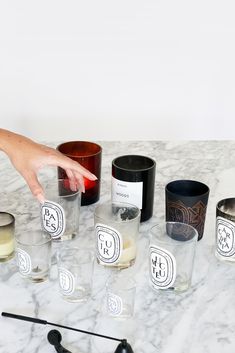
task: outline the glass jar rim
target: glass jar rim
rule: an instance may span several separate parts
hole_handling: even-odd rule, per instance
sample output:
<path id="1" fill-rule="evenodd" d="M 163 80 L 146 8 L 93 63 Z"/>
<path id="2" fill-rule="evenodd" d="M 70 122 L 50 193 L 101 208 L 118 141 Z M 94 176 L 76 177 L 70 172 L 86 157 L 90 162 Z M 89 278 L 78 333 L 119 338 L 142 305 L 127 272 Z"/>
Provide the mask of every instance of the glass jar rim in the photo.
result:
<path id="1" fill-rule="evenodd" d="M 94 142 L 87 141 L 83 141 L 73 140 L 75 141 L 70 141 L 64 142 L 58 145 L 56 148 L 59 152 L 67 156 L 68 157 L 73 158 L 77 157 L 78 158 L 87 158 L 98 155 L 99 154 L 102 152 L 102 147 L 98 144 Z M 92 153 L 86 154 L 79 154 L 79 152 L 75 153 L 77 154 L 75 155 L 71 152 L 66 153 L 66 152 L 61 151 L 61 148 L 66 146 L 73 145 L 83 145 L 92 146 L 96 147 L 97 151 Z"/>
<path id="2" fill-rule="evenodd" d="M 60 183 L 61 183 L 65 181 L 69 181 L 69 178 L 60 178 L 56 179 L 52 178 L 54 179 L 48 179 L 45 183 L 45 193 L 49 190 L 50 192 L 51 188 L 51 185 L 55 185 L 57 184 L 59 188 Z M 73 191 L 69 188 L 68 190 L 72 192 L 71 193 L 67 195 L 58 195 L 58 197 L 60 197 L 64 199 L 72 197 L 76 195 L 81 195 L 81 191 L 79 188 L 77 191 Z M 48 201 L 50 201 L 50 199 L 45 199 Z"/>
<path id="3" fill-rule="evenodd" d="M 77 254 L 81 253 L 89 255 L 89 259 L 91 260 L 94 259 L 95 255 L 94 250 L 90 248 L 80 248 L 75 246 L 73 247 L 65 246 L 56 251 L 56 257 L 58 262 L 67 254 L 69 254 L 70 257 L 74 252 Z M 87 262 L 84 257 L 81 257 L 81 265 L 82 264 Z M 82 261 L 83 259 L 84 261 L 83 263 Z"/>
<path id="4" fill-rule="evenodd" d="M 157 241 L 162 244 L 165 244 L 171 242 L 175 245 L 178 246 L 182 246 L 182 243 L 187 244 L 191 244 L 189 243 L 193 242 L 198 239 L 198 233 L 196 229 L 192 226 L 186 223 L 180 222 L 172 222 L 168 221 L 163 224 L 160 224 L 158 223 L 154 225 L 150 228 L 150 235 L 151 235 L 155 237 L 158 235 L 153 231 L 158 228 L 160 236 L 164 235 L 163 234 L 162 231 L 164 231 L 164 234 L 167 235 L 165 228 L 167 224 L 177 225 L 181 225 L 190 229 L 194 232 L 194 234 L 192 238 L 184 240 L 185 241 L 175 239 L 169 236 L 165 239 L 159 238 L 157 236 Z"/>
<path id="5" fill-rule="evenodd" d="M 125 207 L 135 208 L 137 211 L 137 213 L 135 217 L 131 219 L 127 219 L 128 223 L 132 222 L 141 217 L 141 211 L 136 205 L 128 203 L 122 202 L 118 202 L 106 201 L 108 202 L 104 202 L 96 206 L 94 213 L 95 217 L 99 218 L 100 219 L 106 219 L 105 217 L 101 217 L 101 216 L 97 214 L 97 211 L 101 209 L 101 208 L 108 207 L 112 206 L 112 205 L 116 206 L 121 205 L 119 206 L 123 207 L 127 206 Z M 124 222 L 123 220 L 111 220 L 111 222 L 117 223 L 121 223 L 120 224 Z"/>
<path id="6" fill-rule="evenodd" d="M 225 201 L 226 202 L 233 201 L 234 203 L 234 207 L 235 205 L 235 198 L 231 197 L 232 198 L 226 198 L 221 200 L 217 202 L 216 206 L 216 210 L 218 210 L 225 218 L 229 216 L 230 217 L 232 217 L 233 215 L 225 211 L 221 210 L 221 207 L 224 206 Z M 235 213 L 234 215 L 235 218 Z"/>
<path id="7" fill-rule="evenodd" d="M 155 167 L 156 165 L 156 164 L 155 160 L 150 157 L 141 155 L 136 154 L 138 155 L 125 155 L 119 156 L 114 159 L 113 158 L 112 165 L 117 169 L 129 172 L 141 172 L 149 170 Z M 152 163 L 151 164 L 149 167 L 145 167 L 137 169 L 135 168 L 130 168 L 124 167 L 118 164 L 117 162 L 122 159 L 126 159 L 124 158 L 137 158 L 145 160 L 147 160 Z"/>
<path id="8" fill-rule="evenodd" d="M 37 233 L 41 233 L 43 236 L 41 237 L 41 241 L 36 243 L 23 241 L 16 235 L 15 237 L 17 244 L 19 244 L 23 246 L 32 247 L 36 247 L 44 245 L 52 242 L 52 238 L 51 238 L 50 234 L 42 230 L 38 230 Z"/>
<path id="9" fill-rule="evenodd" d="M 186 179 L 180 179 L 176 180 L 173 180 L 166 184 L 165 189 L 167 193 L 174 195 L 185 197 L 195 198 L 208 194 L 210 190 L 208 186 L 204 183 L 196 180 Z M 194 187 L 198 186 L 199 187 L 202 189 L 202 192 L 197 192 L 185 194 L 177 190 L 176 191 L 172 190 L 172 186 L 176 185 L 177 184 L 183 184 L 183 183 L 191 186 Z"/>
<path id="10" fill-rule="evenodd" d="M 0 218 L 4 215 L 9 217 L 9 221 L 6 221 L 6 223 L 0 224 L 0 227 L 6 227 L 15 223 L 15 219 L 14 215 L 8 212 L 0 211 Z"/>

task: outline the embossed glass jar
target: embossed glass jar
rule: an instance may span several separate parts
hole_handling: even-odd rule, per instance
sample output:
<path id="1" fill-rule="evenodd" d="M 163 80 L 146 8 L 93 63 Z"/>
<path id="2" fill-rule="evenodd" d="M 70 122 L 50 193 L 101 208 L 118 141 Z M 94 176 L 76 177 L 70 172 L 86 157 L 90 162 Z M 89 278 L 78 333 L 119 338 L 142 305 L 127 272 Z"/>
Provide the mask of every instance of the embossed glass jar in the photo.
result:
<path id="1" fill-rule="evenodd" d="M 206 215 L 206 212 L 209 194 L 209 187 L 205 184 L 201 182 L 193 180 L 176 180 L 167 184 L 165 189 L 166 211 L 166 222 L 180 222 L 188 224 L 192 226 L 197 229 L 198 235 L 198 240 L 202 239 L 203 235 Z"/>

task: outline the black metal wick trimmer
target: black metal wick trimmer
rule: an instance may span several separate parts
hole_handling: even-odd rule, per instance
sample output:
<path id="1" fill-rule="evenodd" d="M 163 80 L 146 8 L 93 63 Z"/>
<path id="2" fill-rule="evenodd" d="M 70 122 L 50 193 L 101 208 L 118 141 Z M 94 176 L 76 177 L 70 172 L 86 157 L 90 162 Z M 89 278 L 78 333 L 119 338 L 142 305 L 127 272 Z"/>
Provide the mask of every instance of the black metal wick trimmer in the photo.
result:
<path id="1" fill-rule="evenodd" d="M 47 338 L 50 344 L 53 345 L 57 353 L 73 353 L 66 349 L 61 345 L 62 337 L 59 331 L 57 330 L 50 330 L 47 336 Z"/>
<path id="2" fill-rule="evenodd" d="M 37 324 L 48 325 L 54 326 L 82 333 L 95 336 L 120 342 L 117 347 L 114 353 L 133 353 L 132 347 L 131 346 L 127 341 L 126 339 L 121 339 L 114 337 L 100 334 L 71 327 L 62 325 L 56 323 L 48 322 L 48 321 L 36 318 L 20 315 L 15 314 L 6 312 L 2 312 L 2 316 L 19 320 L 27 321 L 32 322 Z M 62 337 L 59 331 L 55 330 L 50 330 L 47 337 L 49 342 L 49 343 L 53 345 L 58 353 L 72 353 L 66 349 L 61 345 Z"/>

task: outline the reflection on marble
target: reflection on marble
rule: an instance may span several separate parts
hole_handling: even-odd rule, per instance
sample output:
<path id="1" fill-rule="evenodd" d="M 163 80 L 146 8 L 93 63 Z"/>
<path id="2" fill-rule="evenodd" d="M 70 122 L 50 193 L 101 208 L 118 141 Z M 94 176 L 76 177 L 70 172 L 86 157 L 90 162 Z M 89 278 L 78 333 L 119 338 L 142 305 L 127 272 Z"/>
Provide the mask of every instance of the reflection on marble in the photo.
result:
<path id="1" fill-rule="evenodd" d="M 14 260 L 0 264 L 0 311 L 7 311 L 25 315 L 36 316 L 49 321 L 128 339 L 136 353 L 233 353 L 235 345 L 235 267 L 220 262 L 214 257 L 215 216 L 215 206 L 218 200 L 228 197 L 235 197 L 234 181 L 235 177 L 235 141 L 186 141 L 180 142 L 150 141 L 114 142 L 97 142 L 103 146 L 101 193 L 100 202 L 110 199 L 111 181 L 111 162 L 113 158 L 125 154 L 142 154 L 154 158 L 157 164 L 156 174 L 154 216 L 148 221 L 141 224 L 138 242 L 138 254 L 136 264 L 131 268 L 126 270 L 137 281 L 137 288 L 134 318 L 122 320 L 107 317 L 104 312 L 104 302 L 105 282 L 111 271 L 96 263 L 92 297 L 87 303 L 79 304 L 65 302 L 61 299 L 58 289 L 56 263 L 52 267 L 49 280 L 43 283 L 33 284 L 21 278 L 17 273 Z M 153 224 L 163 221 L 165 209 L 164 186 L 173 179 L 194 179 L 206 183 L 210 188 L 210 194 L 203 240 L 198 243 L 193 276 L 192 289 L 182 294 L 166 292 L 156 293 L 150 287 L 148 281 L 148 231 Z M 35 211 L 37 206 L 24 182 L 11 165 L 4 154 L 0 154 L 1 210 L 13 213 L 16 218 L 16 232 L 24 232 L 30 229 L 27 223 L 30 213 L 30 218 L 38 221 Z M 33 324 L 0 317 L 0 353 L 49 353 L 55 351 L 47 342 L 46 337 L 48 332 L 52 327 Z M 85 335 L 60 329 L 64 346 L 74 353 L 114 352 L 113 342 L 95 338 Z M 94 249 L 95 243 L 93 227 L 93 214 L 95 205 L 82 207 L 80 218 L 80 233 L 74 242 L 79 246 Z M 40 174 L 40 179 L 44 184 L 48 178 L 56 175 L 56 170 L 42 170 Z M 59 244 L 53 244 L 54 252 Z M 56 147 L 57 143 L 47 143 Z"/>

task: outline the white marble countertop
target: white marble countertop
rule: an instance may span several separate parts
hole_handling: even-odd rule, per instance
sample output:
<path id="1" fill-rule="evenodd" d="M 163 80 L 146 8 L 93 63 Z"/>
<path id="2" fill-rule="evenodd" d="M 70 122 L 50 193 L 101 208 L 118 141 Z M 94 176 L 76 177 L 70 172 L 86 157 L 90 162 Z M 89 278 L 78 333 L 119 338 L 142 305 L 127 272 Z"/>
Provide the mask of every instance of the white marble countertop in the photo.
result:
<path id="1" fill-rule="evenodd" d="M 49 321 L 128 339 L 136 353 L 234 353 L 235 346 L 235 266 L 219 263 L 214 256 L 215 222 L 215 207 L 218 200 L 235 196 L 234 182 L 235 178 L 235 141 L 172 142 L 152 141 L 134 142 L 99 142 L 103 148 L 101 195 L 100 202 L 110 199 L 111 191 L 111 162 L 114 157 L 125 154 L 142 154 L 154 158 L 157 164 L 156 173 L 154 215 L 149 221 L 141 224 L 138 242 L 138 254 L 136 264 L 128 270 L 137 282 L 137 289 L 134 318 L 122 321 L 106 317 L 103 311 L 104 287 L 107 271 L 100 265 L 96 264 L 92 298 L 85 304 L 68 303 L 61 299 L 58 289 L 56 266 L 53 264 L 49 280 L 42 283 L 34 284 L 22 279 L 16 271 L 14 260 L 0 264 L 0 311 L 6 311 L 24 315 L 35 316 Z M 198 243 L 191 290 L 181 294 L 165 292 L 157 293 L 150 289 L 148 282 L 148 263 L 147 259 L 148 241 L 148 231 L 153 224 L 164 221 L 165 199 L 164 186 L 173 179 L 194 179 L 206 183 L 210 189 L 205 229 L 203 239 Z M 46 335 L 52 327 L 36 325 L 26 322 L 0 317 L 0 353 L 51 353 L 55 350 L 47 343 Z M 5 155 L 0 154 L 1 211 L 12 212 L 16 218 L 17 231 L 24 231 L 25 225 L 22 216 L 29 209 L 32 198 L 22 179 L 13 168 Z M 109 341 L 102 339 L 94 339 L 87 335 L 64 330 L 60 330 L 63 335 L 63 345 L 74 353 L 107 352 L 114 352 Z M 80 234 L 75 241 L 80 246 L 94 247 L 93 214 L 95 205 L 82 207 L 80 221 Z M 43 170 L 39 177 L 44 182 L 50 175 L 56 174 L 55 170 Z M 56 146 L 55 142 L 47 145 Z"/>

